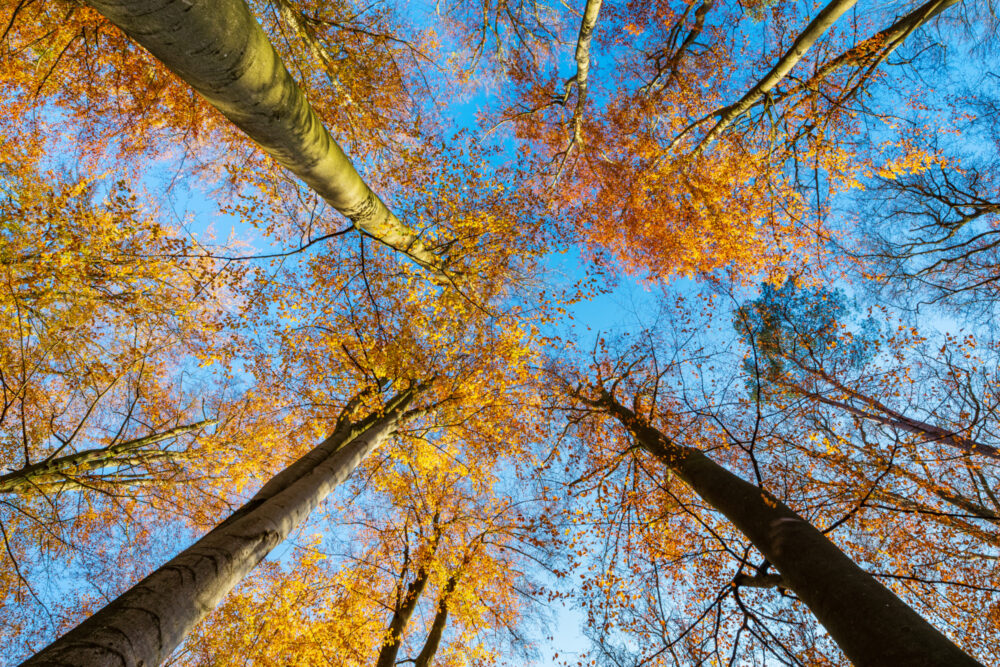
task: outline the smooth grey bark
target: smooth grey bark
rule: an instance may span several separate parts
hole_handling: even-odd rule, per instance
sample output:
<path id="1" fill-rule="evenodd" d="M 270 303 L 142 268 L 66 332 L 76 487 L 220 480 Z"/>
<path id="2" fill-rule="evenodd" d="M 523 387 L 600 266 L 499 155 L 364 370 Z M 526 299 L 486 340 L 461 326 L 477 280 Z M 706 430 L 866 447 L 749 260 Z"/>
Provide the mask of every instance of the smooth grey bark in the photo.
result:
<path id="1" fill-rule="evenodd" d="M 401 253 L 438 275 L 443 272 L 443 260 L 424 244 L 417 233 L 402 223 L 369 187 L 325 127 L 296 84 L 244 0 L 87 0 L 87 4 L 101 13 L 152 54 L 266 151 L 366 234 Z"/>
<path id="2" fill-rule="evenodd" d="M 747 482 L 716 463 L 698 449 L 678 445 L 622 404 L 603 388 L 598 388 L 600 398 L 586 401 L 613 416 L 630 431 L 639 445 L 669 468 L 699 496 L 740 530 L 781 574 L 781 585 L 793 591 L 808 607 L 852 662 L 863 667 L 957 667 L 983 665 L 964 652 L 872 576 L 859 567 L 817 529 L 773 495 Z"/>
<path id="3" fill-rule="evenodd" d="M 0 494 L 22 492 L 59 490 L 73 487 L 75 478 L 103 468 L 130 466 L 160 460 L 170 460 L 180 457 L 181 453 L 158 449 L 146 449 L 151 445 L 216 424 L 216 420 L 205 420 L 102 448 L 85 450 L 54 458 L 47 459 L 0 476 Z M 113 474 L 108 476 L 108 481 L 112 483 L 116 481 Z"/>
<path id="4" fill-rule="evenodd" d="M 303 520 L 374 449 L 396 430 L 419 386 L 400 392 L 379 412 L 355 423 L 342 417 L 332 435 L 268 482 L 253 498 L 205 536 L 62 637 L 22 664 L 29 666 L 148 666 L 160 664 L 199 620 L 216 607 L 223 597 Z"/>

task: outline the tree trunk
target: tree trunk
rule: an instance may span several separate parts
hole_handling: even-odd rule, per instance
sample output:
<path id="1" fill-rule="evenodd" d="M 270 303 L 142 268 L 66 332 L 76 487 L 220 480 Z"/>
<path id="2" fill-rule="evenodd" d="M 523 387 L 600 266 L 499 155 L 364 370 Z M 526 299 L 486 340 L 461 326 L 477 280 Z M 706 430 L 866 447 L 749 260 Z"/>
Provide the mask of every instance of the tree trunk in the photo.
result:
<path id="1" fill-rule="evenodd" d="M 295 8 L 290 0 L 269 0 L 270 4 L 277 10 L 282 19 L 301 41 L 305 42 L 314 58 L 323 65 L 328 81 L 342 100 L 341 104 L 350 105 L 355 104 L 348 92 L 341 83 L 336 73 L 338 68 L 334 59 L 317 38 L 312 29 L 303 21 L 301 13 Z"/>
<path id="2" fill-rule="evenodd" d="M 733 523 L 780 573 L 783 581 L 809 608 L 850 660 L 856 665 L 878 667 L 952 667 L 980 665 L 848 557 L 812 525 L 771 494 L 745 481 L 714 462 L 699 450 L 677 445 L 605 391 L 595 405 L 604 408 L 630 430 L 640 445 L 669 468 L 707 503 Z"/>
<path id="3" fill-rule="evenodd" d="M 442 259 L 424 245 L 417 234 L 402 223 L 370 189 L 323 124 L 286 68 L 244 0 L 86 0 L 89 4 L 151 53 L 273 157 L 302 180 L 360 230 L 438 274 L 442 272 Z"/>
<path id="4" fill-rule="evenodd" d="M 874 54 L 882 62 L 914 32 L 947 9 L 958 4 L 962 0 L 929 0 L 922 5 L 905 15 L 890 26 L 822 65 L 810 78 L 792 87 L 773 101 L 777 104 L 791 96 L 808 89 L 815 89 L 818 84 L 835 71 L 845 66 L 851 65 L 855 66 L 864 62 Z"/>
<path id="5" fill-rule="evenodd" d="M 24 663 L 24 665 L 150 666 L 160 664 L 200 619 L 209 613 L 234 586 L 277 545 L 374 449 L 394 432 L 419 387 L 403 391 L 386 404 L 384 410 L 355 423 L 342 418 L 331 436 L 266 484 L 250 501 L 194 544 L 72 630 Z"/>
<path id="6" fill-rule="evenodd" d="M 578 91 L 577 100 L 571 119 L 571 145 L 581 143 L 582 119 L 587 97 L 590 60 L 590 46 L 603 0 L 587 0 L 582 20 L 575 52 L 575 59 L 577 66 L 576 74 L 567 84 L 567 97 L 569 92 L 569 87 L 575 82 Z"/>
<path id="7" fill-rule="evenodd" d="M 582 19 L 575 51 L 576 74 L 565 82 L 562 103 L 565 107 L 575 84 L 577 91 L 577 99 L 569 122 L 567 126 L 569 135 L 567 147 L 561 153 L 562 157 L 553 182 L 553 188 L 559 180 L 574 148 L 579 148 L 583 141 L 582 131 L 583 115 L 587 102 L 590 59 L 590 47 L 603 0 L 587 0 Z"/>
<path id="8" fill-rule="evenodd" d="M 394 611 L 389 625 L 387 642 L 382 646 L 375 667 L 394 667 L 406 627 L 428 582 L 429 573 L 426 569 L 422 568 L 418 570 L 416 578 L 407 587 L 406 592 L 400 604 Z"/>
<path id="9" fill-rule="evenodd" d="M 432 662 L 441 641 L 448 617 L 448 603 L 449 597 L 454 590 L 457 583 L 458 574 L 454 574 L 447 581 L 439 598 L 437 611 L 424 645 L 414 662 L 414 667 L 431 667 Z"/>
<path id="10" fill-rule="evenodd" d="M 769 100 L 776 105 L 806 90 L 814 90 L 827 77 L 844 66 L 859 66 L 865 63 L 872 65 L 882 62 L 914 32 L 945 10 L 959 3 L 962 0 L 929 0 L 888 27 L 820 66 L 807 80 L 793 84 L 786 90 Z M 671 141 L 670 147 L 674 146 L 691 130 L 717 117 L 717 123 L 695 148 L 693 154 L 700 154 L 739 116 L 767 101 L 766 96 L 788 73 L 801 59 L 805 52 L 831 24 L 831 12 L 843 13 L 843 3 L 836 0 L 823 10 L 797 39 L 793 46 L 770 72 L 736 103 L 717 110 L 691 124 Z"/>

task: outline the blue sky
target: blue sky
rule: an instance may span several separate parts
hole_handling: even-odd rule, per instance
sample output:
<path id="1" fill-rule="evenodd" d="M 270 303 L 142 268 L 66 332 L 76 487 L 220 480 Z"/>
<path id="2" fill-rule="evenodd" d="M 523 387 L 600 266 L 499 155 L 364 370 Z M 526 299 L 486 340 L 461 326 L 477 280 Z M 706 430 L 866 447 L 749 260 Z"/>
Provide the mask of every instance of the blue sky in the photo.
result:
<path id="1" fill-rule="evenodd" d="M 555 325 L 551 333 L 575 338 L 581 350 L 588 351 L 597 335 L 612 337 L 625 332 L 640 331 L 655 321 L 663 293 L 693 295 L 702 288 L 691 280 L 678 279 L 665 289 L 661 286 L 653 287 L 629 276 L 619 276 L 611 289 L 591 300 L 574 304 L 569 310 L 571 318 Z M 253 252 L 266 253 L 283 248 L 240 219 L 219 213 L 213 196 L 201 189 L 212 185 L 192 179 L 175 179 L 176 166 L 166 162 L 143 177 L 151 192 L 162 192 L 165 183 L 173 183 L 169 198 L 170 206 L 165 208 L 194 239 L 203 240 L 214 234 L 216 241 L 234 238 L 246 243 Z M 540 634 L 552 634 L 554 640 L 541 642 L 539 664 L 549 664 L 550 655 L 556 653 L 564 656 L 585 651 L 586 640 L 580 630 L 582 619 L 576 609 L 556 609 L 553 630 Z M 476 114 L 496 100 L 497 87 L 488 81 L 466 98 L 452 100 L 443 115 L 451 119 L 454 129 L 476 130 Z M 578 247 L 570 247 L 567 252 L 550 255 L 542 265 L 554 284 L 567 284 L 584 278 L 587 270 L 584 251 Z M 432 24 L 436 20 L 430 2 L 412 5 L 416 27 Z M 957 326 L 952 318 L 942 315 L 936 320 L 923 320 L 928 326 L 951 327 Z M 563 69 L 567 74 L 572 68 L 572 44 L 563 49 Z M 596 77 L 607 71 L 602 68 L 603 57 L 598 55 L 591 76 Z M 282 560 L 287 557 L 288 549 L 286 545 L 277 549 L 270 558 Z M 501 144 L 508 150 L 497 157 L 497 161 L 511 158 L 512 143 Z M 329 243 L 357 243 L 356 237 L 349 236 Z M 358 164 L 362 173 L 373 168 L 370 164 Z M 323 252 L 323 246 L 318 246 L 312 252 Z M 570 19 L 568 33 L 574 33 Z M 303 261 L 304 255 L 291 261 Z M 972 147 L 981 151 L 981 144 Z"/>

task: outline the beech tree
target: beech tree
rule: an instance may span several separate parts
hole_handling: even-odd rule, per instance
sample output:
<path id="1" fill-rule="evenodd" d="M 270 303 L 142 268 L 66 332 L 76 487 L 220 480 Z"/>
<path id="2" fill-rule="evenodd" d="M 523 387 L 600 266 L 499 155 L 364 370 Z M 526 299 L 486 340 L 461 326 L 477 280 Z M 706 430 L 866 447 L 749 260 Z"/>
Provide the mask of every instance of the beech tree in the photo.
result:
<path id="1" fill-rule="evenodd" d="M 568 394 L 588 408 L 622 424 L 639 446 L 689 486 L 702 500 L 733 523 L 762 555 L 765 563 L 756 573 L 763 576 L 772 565 L 780 576 L 759 584 L 780 586 L 791 591 L 809 607 L 851 661 L 860 664 L 895 662 L 906 664 L 979 664 L 926 622 L 920 616 L 848 558 L 816 528 L 761 486 L 746 482 L 711 460 L 700 449 L 679 445 L 633 409 L 625 406 L 616 395 L 619 384 L 628 379 L 627 363 L 617 365 L 627 373 L 610 379 L 600 377 L 588 384 L 574 385 L 565 380 Z M 670 421 L 669 407 L 656 404 L 657 393 L 653 387 L 639 389 L 653 400 L 642 407 Z M 736 584 L 754 586 L 757 582 L 750 580 Z"/>
<path id="2" fill-rule="evenodd" d="M 594 654 L 556 659 L 613 663 L 978 664 L 997 658 L 996 559 L 996 347 L 992 322 L 937 308 L 992 297 L 996 204 L 991 161 L 974 146 L 994 110 L 990 86 L 965 85 L 973 69 L 990 80 L 989 39 L 960 0 L 930 0 L 869 7 L 847 0 L 811 4 L 687 0 L 632 4 L 495 0 L 435 4 L 300 0 L 103 0 L 0 3 L 0 137 L 9 148 L 0 165 L 0 389 L 1 638 L 26 664 L 212 664 L 245 659 L 286 664 L 517 664 L 550 657 L 539 618 L 567 599 L 579 604 Z M 614 292 L 641 285 L 666 313 L 615 351 L 597 331 L 621 331 L 648 312 L 624 313 Z M 845 293 L 872 307 L 853 322 Z M 577 361 L 595 339 L 592 363 Z"/>
<path id="3" fill-rule="evenodd" d="M 349 416 L 354 406 L 349 406 L 330 436 L 311 451 L 269 481 L 252 499 L 208 534 L 103 609 L 29 660 L 26 664 L 49 664 L 56 662 L 91 664 L 145 664 L 162 662 L 195 623 L 223 597 L 251 569 L 261 561 L 367 455 L 398 427 L 419 387 L 408 387 L 387 402 L 384 408 L 357 422 Z"/>
<path id="4" fill-rule="evenodd" d="M 180 2 L 92 4 L 193 88 L 280 163 L 302 179 L 362 231 L 429 268 L 441 271 L 441 262 L 414 232 L 403 225 L 364 181 L 316 115 L 243 0 L 236 0 L 224 5 L 190 5 Z"/>
<path id="5" fill-rule="evenodd" d="M 534 614 L 530 591 L 542 590 L 532 574 L 534 563 L 555 550 L 553 532 L 543 511 L 549 500 L 507 485 L 497 472 L 511 453 L 467 459 L 463 444 L 447 433 L 430 437 L 435 419 L 431 416 L 427 428 L 408 428 L 393 449 L 380 449 L 367 458 L 342 499 L 319 517 L 319 524 L 333 526 L 325 537 L 307 537 L 296 547 L 293 567 L 276 564 L 250 578 L 194 631 L 177 657 L 180 662 L 233 664 L 248 658 L 258 662 L 307 662 L 335 655 L 345 664 L 392 663 L 405 659 L 426 664 L 461 664 L 474 661 L 516 663 L 525 642 L 520 630 Z M 306 615 L 315 620 L 307 625 L 293 621 Z"/>

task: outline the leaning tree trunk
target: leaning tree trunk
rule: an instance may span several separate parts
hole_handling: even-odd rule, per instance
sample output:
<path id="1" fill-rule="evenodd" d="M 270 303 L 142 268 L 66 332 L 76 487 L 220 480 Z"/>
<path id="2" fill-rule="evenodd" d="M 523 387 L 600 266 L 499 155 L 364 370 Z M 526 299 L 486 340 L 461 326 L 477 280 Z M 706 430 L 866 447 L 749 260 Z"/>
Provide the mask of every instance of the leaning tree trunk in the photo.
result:
<path id="1" fill-rule="evenodd" d="M 618 401 L 606 391 L 601 390 L 601 398 L 592 403 L 609 412 L 631 431 L 638 444 L 669 468 L 709 505 L 733 523 L 780 573 L 783 586 L 793 591 L 809 608 L 850 660 L 856 665 L 876 667 L 954 667 L 982 665 L 965 653 L 873 577 L 863 570 L 811 524 L 771 494 L 745 481 L 714 462 L 698 449 L 678 445 Z"/>
<path id="2" fill-rule="evenodd" d="M 363 232 L 440 275 L 444 269 L 441 258 L 423 244 L 418 234 L 401 222 L 371 190 L 322 123 L 243 0 L 85 0 L 147 50 L 278 161 L 296 175 Z"/>
<path id="3" fill-rule="evenodd" d="M 199 620 L 209 613 L 234 586 L 277 545 L 374 449 L 394 432 L 419 388 L 408 389 L 395 396 L 381 411 L 356 423 L 342 418 L 331 436 L 269 481 L 250 501 L 194 544 L 25 663 L 24 665 L 150 666 L 160 664 Z"/>
<path id="4" fill-rule="evenodd" d="M 688 132 L 714 118 L 718 118 L 717 123 L 692 151 L 694 155 L 704 152 L 739 116 L 764 103 L 777 104 L 806 90 L 816 90 L 820 83 L 836 71 L 846 66 L 874 66 L 882 62 L 914 32 L 947 9 L 958 4 L 962 0 L 929 0 L 888 27 L 821 65 L 809 78 L 795 82 L 779 93 L 772 95 L 775 88 L 802 59 L 806 52 L 839 16 L 856 4 L 856 0 L 832 0 L 797 38 L 792 46 L 765 77 L 759 81 L 736 103 L 716 110 L 691 124 L 670 143 L 674 147 Z"/>
<path id="5" fill-rule="evenodd" d="M 911 35 L 947 9 L 959 4 L 963 0 L 928 0 L 886 28 L 823 64 L 810 77 L 791 86 L 772 101 L 776 104 L 793 95 L 799 94 L 804 90 L 816 90 L 819 84 L 833 73 L 843 67 L 850 66 L 859 66 L 875 58 L 881 63 Z"/>

